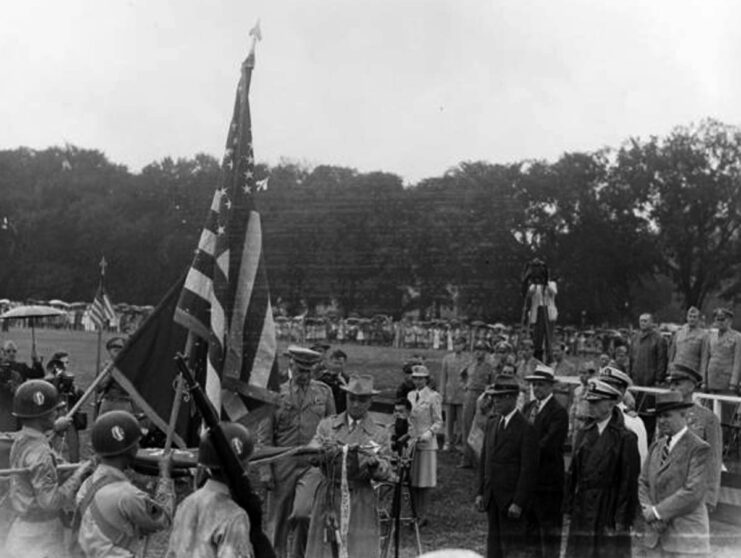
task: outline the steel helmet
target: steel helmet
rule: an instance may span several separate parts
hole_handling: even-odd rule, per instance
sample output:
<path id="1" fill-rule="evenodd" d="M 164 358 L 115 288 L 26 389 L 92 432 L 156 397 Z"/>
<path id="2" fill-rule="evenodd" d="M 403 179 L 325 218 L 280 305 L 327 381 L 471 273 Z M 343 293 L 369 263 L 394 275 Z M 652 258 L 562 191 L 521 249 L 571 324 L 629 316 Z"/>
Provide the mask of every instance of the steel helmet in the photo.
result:
<path id="1" fill-rule="evenodd" d="M 14 396 L 12 414 L 17 417 L 22 418 L 35 418 L 43 416 L 52 412 L 58 407 L 59 401 L 59 397 L 57 389 L 50 383 L 44 380 L 34 379 L 22 383 L 18 388 Z"/>
<path id="2" fill-rule="evenodd" d="M 227 422 L 221 422 L 220 425 L 229 443 L 241 462 L 252 454 L 254 447 L 254 442 L 253 437 L 247 428 L 239 423 Z M 217 452 L 214 446 L 211 434 L 208 432 L 202 436 L 199 444 L 198 461 L 199 463 L 209 468 L 216 469 L 221 468 L 221 463 Z"/>
<path id="3" fill-rule="evenodd" d="M 121 410 L 114 410 L 105 413 L 97 418 L 92 428 L 91 437 L 93 449 L 97 455 L 105 457 L 120 455 L 135 446 L 142 436 L 140 425 L 136 418 L 129 412 Z"/>

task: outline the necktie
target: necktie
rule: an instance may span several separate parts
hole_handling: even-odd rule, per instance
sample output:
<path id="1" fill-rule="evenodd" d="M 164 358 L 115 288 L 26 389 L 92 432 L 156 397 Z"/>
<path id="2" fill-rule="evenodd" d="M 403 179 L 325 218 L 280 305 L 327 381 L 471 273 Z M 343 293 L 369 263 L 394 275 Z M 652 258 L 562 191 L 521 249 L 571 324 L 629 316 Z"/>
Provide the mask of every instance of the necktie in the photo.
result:
<path id="1" fill-rule="evenodd" d="M 353 432 L 356 426 L 357 421 L 353 419 L 350 419 L 349 426 L 349 432 Z"/>
<path id="2" fill-rule="evenodd" d="M 669 454 L 669 448 L 671 440 L 671 435 L 669 435 L 666 439 L 665 444 L 662 449 L 661 457 L 661 461 L 660 465 L 664 464 L 668 458 Z"/>
<path id="3" fill-rule="evenodd" d="M 497 433 L 500 433 L 504 431 L 505 425 L 505 420 L 503 416 L 500 420 L 498 427 Z"/>
<path id="4" fill-rule="evenodd" d="M 416 401 L 414 402 L 419 403 L 420 397 L 420 393 L 418 390 L 416 393 Z"/>
<path id="5" fill-rule="evenodd" d="M 531 407 L 529 415 L 529 421 L 530 423 L 534 423 L 536 419 L 537 415 L 539 411 L 539 401 L 535 400 L 537 401 L 534 401 Z"/>

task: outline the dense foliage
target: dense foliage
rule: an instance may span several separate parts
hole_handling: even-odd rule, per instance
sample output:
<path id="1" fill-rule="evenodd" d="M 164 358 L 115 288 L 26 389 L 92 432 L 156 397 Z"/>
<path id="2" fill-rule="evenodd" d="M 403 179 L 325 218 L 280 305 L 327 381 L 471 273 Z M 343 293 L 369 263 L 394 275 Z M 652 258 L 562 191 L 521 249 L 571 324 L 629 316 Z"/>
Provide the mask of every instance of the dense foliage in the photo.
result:
<path id="1" fill-rule="evenodd" d="M 521 312 L 520 278 L 525 262 L 535 254 L 545 257 L 559 283 L 559 304 L 564 321 L 579 322 L 584 311 L 592 322 L 624 320 L 641 311 L 658 309 L 672 293 L 654 296 L 648 287 L 664 276 L 685 304 L 702 304 L 712 293 L 738 294 L 741 253 L 741 130 L 709 119 L 694 127 L 678 128 L 666 137 L 627 141 L 620 149 L 565 154 L 556 162 L 526 161 L 506 165 L 467 161 L 439 176 L 405 187 L 398 176 L 382 172 L 363 173 L 347 168 L 324 166 L 309 168 L 288 162 L 258 169 L 258 178 L 269 176 L 269 189 L 256 195 L 264 227 L 264 247 L 273 298 L 293 314 L 335 300 L 343 312 L 399 314 L 415 304 L 434 316 L 441 307 L 453 307 L 469 318 L 518 320 Z M 153 163 L 135 174 L 96 151 L 67 146 L 37 151 L 24 148 L 0 152 L 0 297 L 81 300 L 92 299 L 101 254 L 109 261 L 108 287 L 114 299 L 139 304 L 154 303 L 189 265 L 219 173 L 219 162 L 209 155 Z"/>

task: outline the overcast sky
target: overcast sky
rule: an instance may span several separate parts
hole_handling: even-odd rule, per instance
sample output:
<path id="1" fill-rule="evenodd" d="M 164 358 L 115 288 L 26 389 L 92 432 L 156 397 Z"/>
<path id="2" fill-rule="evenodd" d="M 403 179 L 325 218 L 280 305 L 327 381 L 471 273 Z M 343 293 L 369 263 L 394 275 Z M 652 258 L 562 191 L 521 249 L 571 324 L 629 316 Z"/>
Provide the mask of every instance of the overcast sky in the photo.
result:
<path id="1" fill-rule="evenodd" d="M 672 127 L 711 116 L 730 124 L 741 125 L 741 2 L 733 0 L 573 0 L 342 0 L 28 0 L 4 3 L 0 20 L 0 150 L 25 146 L 39 149 L 65 143 L 103 150 L 112 161 L 137 169 L 164 156 L 189 157 L 201 151 L 221 157 L 240 64 L 249 46 L 248 31 L 260 17 L 264 40 L 258 45 L 251 97 L 255 150 L 258 161 L 276 164 L 281 158 L 394 172 L 409 182 L 436 175 L 464 160 L 512 161 L 527 158 L 554 159 L 564 152 L 618 145 L 628 137 L 667 133 Z"/>

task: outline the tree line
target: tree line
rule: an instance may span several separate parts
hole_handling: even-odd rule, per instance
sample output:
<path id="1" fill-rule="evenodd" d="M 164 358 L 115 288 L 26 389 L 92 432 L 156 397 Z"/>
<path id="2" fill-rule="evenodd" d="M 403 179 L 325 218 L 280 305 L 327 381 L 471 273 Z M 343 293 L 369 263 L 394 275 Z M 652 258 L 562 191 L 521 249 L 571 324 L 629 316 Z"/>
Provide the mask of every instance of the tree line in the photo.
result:
<path id="1" fill-rule="evenodd" d="M 677 128 L 663 137 L 633 138 L 616 148 L 564 154 L 554 162 L 530 160 L 504 164 L 464 161 L 444 174 L 407 185 L 394 174 L 323 165 L 311 167 L 289 161 L 257 167 L 257 179 L 269 177 L 268 189 L 255 194 L 263 225 L 264 247 L 272 298 L 292 314 L 335 300 L 344 314 L 401 313 L 417 306 L 430 318 L 447 306 L 472 319 L 519 321 L 522 309 L 520 282 L 524 265 L 535 255 L 546 260 L 559 287 L 559 306 L 563 322 L 624 322 L 642 311 L 659 309 L 675 299 L 685 306 L 703 304 L 711 295 L 733 300 L 741 291 L 741 129 L 712 119 Z M 218 159 L 202 154 L 186 159 L 156 161 L 136 173 L 111 161 L 100 151 L 67 145 L 40 150 L 24 148 L 0 151 L 0 298 L 91 300 L 98 282 L 98 263 L 103 254 L 109 263 L 106 286 L 114 299 L 139 304 L 156 303 L 191 261 L 220 171 Z"/>

